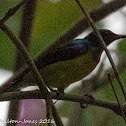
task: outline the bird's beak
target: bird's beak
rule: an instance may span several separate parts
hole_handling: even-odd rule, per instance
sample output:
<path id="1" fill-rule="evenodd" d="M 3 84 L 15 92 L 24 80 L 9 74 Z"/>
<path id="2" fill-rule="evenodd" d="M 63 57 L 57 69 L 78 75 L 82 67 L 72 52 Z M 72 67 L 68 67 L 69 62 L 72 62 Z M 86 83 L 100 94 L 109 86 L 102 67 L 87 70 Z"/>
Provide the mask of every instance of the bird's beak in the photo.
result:
<path id="1" fill-rule="evenodd" d="M 113 37 L 111 37 L 112 40 L 110 41 L 114 41 L 119 39 L 126 38 L 126 35 L 118 35 L 120 34 L 116 35 Z"/>
<path id="2" fill-rule="evenodd" d="M 116 39 L 126 38 L 126 35 L 118 35 L 117 34 Z"/>

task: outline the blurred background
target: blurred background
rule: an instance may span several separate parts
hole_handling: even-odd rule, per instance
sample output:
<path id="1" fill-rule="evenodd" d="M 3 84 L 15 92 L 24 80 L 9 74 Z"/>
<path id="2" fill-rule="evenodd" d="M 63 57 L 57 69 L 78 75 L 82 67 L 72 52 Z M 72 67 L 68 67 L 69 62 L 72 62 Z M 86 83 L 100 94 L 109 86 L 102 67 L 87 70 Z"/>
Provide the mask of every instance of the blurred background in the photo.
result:
<path id="1" fill-rule="evenodd" d="M 65 41 L 60 43 L 58 39 L 65 34 L 71 29 L 77 25 L 84 17 L 80 9 L 74 0 L 37 0 L 33 7 L 34 11 L 31 19 L 28 21 L 32 23 L 30 30 L 29 40 L 30 42 L 29 46 L 29 50 L 30 54 L 33 58 L 37 56 L 48 47 L 53 44 L 58 44 L 65 43 Z M 86 109 L 82 109 L 78 103 L 67 102 L 63 101 L 58 101 L 56 104 L 57 109 L 62 120 L 65 126 L 124 126 L 125 124 L 123 118 L 117 115 L 112 111 L 107 109 L 93 106 L 89 105 Z M 104 52 L 103 54 L 100 63 L 92 73 L 84 79 L 69 86 L 65 91 L 67 93 L 81 94 L 90 93 L 96 98 L 104 99 L 112 101 L 116 101 L 114 94 L 110 85 L 107 78 L 107 73 L 110 72 L 114 75 L 109 62 Z M 16 50 L 13 44 L 6 34 L 0 29 L 0 82 L 1 86 L 6 80 L 12 76 L 15 68 L 16 60 Z M 26 100 L 18 101 L 18 119 L 21 120 L 26 119 L 33 120 L 44 119 L 46 118 L 45 111 L 45 104 L 44 100 Z M 126 34 L 126 6 L 117 10 L 113 13 L 108 14 L 101 20 L 96 23 L 97 28 L 103 28 L 108 29 L 112 31 L 117 34 Z M 123 82 L 126 83 L 126 60 L 125 62 L 126 54 L 126 39 L 122 39 L 113 43 L 108 47 L 116 65 L 120 72 Z M 18 10 L 15 15 L 10 18 L 6 23 L 11 29 L 14 33 L 21 37 L 23 27 L 24 19 L 24 11 L 26 11 L 26 6 L 24 6 Z M 112 0 L 81 0 L 81 1 L 88 12 L 94 11 L 99 8 L 103 7 L 103 5 L 112 2 Z M 0 20 L 9 9 L 20 2 L 22 0 L 1 0 L 0 9 Z M 8 120 L 9 106 L 10 102 L 0 102 L 0 120 Z M 87 28 L 82 31 L 75 31 L 78 33 L 72 37 L 74 38 L 84 38 L 87 34 L 91 32 L 91 28 Z M 113 75 L 113 83 L 120 100 L 123 102 L 123 97 L 119 85 Z M 33 126 L 36 124 L 23 124 L 23 126 Z M 23 90 L 29 90 L 34 89 L 37 87 L 31 87 Z M 0 121 L 0 126 L 5 126 L 6 124 Z M 15 107 L 11 108 L 15 113 Z M 22 126 L 22 124 L 17 124 L 18 126 Z"/>

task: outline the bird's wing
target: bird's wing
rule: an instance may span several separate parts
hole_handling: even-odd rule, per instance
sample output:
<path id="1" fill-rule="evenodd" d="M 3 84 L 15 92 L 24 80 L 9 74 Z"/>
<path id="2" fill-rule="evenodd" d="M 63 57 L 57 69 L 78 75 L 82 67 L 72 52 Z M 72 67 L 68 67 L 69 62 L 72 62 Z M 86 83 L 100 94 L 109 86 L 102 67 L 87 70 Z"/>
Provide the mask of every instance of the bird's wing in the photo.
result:
<path id="1" fill-rule="evenodd" d="M 72 41 L 67 44 L 66 44 L 54 49 L 51 49 L 45 52 L 44 55 L 39 56 L 36 60 L 34 60 L 37 67 L 39 69 L 44 68 L 42 67 L 47 66 L 54 63 L 67 60 L 75 58 L 81 55 L 86 53 L 88 51 L 88 47 L 86 43 L 82 43 L 82 40 L 74 40 Z M 15 78 L 14 78 L 13 82 L 10 89 L 10 86 L 5 88 L 5 89 L 2 90 L 5 91 L 11 91 L 15 90 L 15 89 L 20 86 L 19 83 L 20 82 L 21 82 L 25 74 L 29 73 L 30 69 L 31 68 L 25 67 L 27 68 L 23 69 L 23 73 L 22 71 L 20 75 Z M 17 85 L 18 83 L 18 86 Z"/>
<path id="2" fill-rule="evenodd" d="M 64 45 L 58 47 L 54 49 L 51 49 L 45 52 L 44 55 L 43 55 L 37 58 L 39 59 L 35 60 L 35 63 L 38 68 L 39 69 L 40 69 L 51 64 L 53 64 L 57 62 L 68 60 L 75 58 L 81 55 L 86 53 L 88 51 L 88 47 L 85 41 L 85 43 L 83 42 L 84 43 L 80 42 L 84 40 L 82 39 L 83 40 L 78 39 L 73 41 L 72 41 Z M 77 43 L 74 42 L 78 41 L 77 42 Z"/>

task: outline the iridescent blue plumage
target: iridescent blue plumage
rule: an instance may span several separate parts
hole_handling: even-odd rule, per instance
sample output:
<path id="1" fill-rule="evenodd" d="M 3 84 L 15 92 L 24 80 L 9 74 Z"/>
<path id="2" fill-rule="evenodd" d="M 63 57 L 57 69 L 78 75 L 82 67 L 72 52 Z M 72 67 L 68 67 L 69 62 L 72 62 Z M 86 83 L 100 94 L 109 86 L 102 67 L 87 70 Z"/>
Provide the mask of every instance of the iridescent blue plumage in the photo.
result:
<path id="1" fill-rule="evenodd" d="M 44 55 L 40 56 L 36 62 L 35 62 L 39 70 L 40 69 L 44 67 L 54 63 L 68 60 L 73 59 L 82 55 L 88 52 L 88 44 L 87 44 L 88 42 L 84 39 L 75 39 L 64 45 L 60 45 L 62 46 L 55 48 L 57 49 L 51 49 L 44 53 Z M 41 64 L 38 63 L 42 62 L 41 63 Z"/>

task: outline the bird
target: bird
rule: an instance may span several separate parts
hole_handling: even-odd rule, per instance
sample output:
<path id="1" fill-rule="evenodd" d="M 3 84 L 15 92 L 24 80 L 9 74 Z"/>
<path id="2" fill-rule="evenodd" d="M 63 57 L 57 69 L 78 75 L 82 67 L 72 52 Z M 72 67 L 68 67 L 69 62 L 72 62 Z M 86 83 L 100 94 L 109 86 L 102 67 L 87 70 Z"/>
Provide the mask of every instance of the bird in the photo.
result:
<path id="1" fill-rule="evenodd" d="M 51 88 L 56 88 L 60 92 L 64 92 L 64 91 L 69 85 L 82 79 L 91 73 L 99 63 L 101 55 L 104 50 L 104 49 L 98 37 L 94 31 L 92 31 L 92 32 L 82 39 L 74 39 L 66 43 L 54 48 L 50 48 L 48 49 L 34 60 L 35 64 L 41 75 L 46 85 Z M 30 70 L 31 69 L 27 67 L 23 72 L 24 73 L 13 81 L 14 86 L 16 82 L 21 83 L 21 86 L 32 85 L 37 85 L 36 82 L 34 75 Z M 126 38 L 126 35 L 122 35 L 116 34 L 111 31 L 107 29 L 98 29 L 100 34 L 105 42 L 107 47 L 109 45 L 114 41 L 122 38 Z"/>

